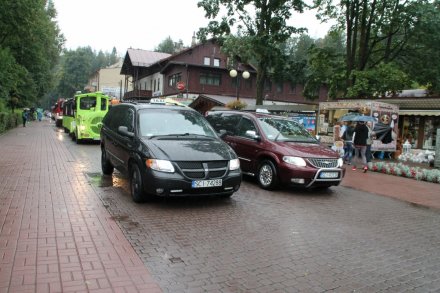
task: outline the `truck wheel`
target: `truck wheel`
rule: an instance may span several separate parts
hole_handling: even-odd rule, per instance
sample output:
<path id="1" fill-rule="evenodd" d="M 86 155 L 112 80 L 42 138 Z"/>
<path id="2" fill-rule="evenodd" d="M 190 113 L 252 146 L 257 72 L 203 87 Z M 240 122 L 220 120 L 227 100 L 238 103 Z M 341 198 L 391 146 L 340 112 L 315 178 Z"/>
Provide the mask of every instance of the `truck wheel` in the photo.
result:
<path id="1" fill-rule="evenodd" d="M 103 147 L 101 154 L 101 163 L 102 171 L 104 175 L 110 175 L 113 173 L 114 169 L 114 168 L 110 161 L 108 160 L 106 152 L 104 148 Z"/>
<path id="2" fill-rule="evenodd" d="M 265 160 L 260 163 L 258 170 L 257 177 L 260 187 L 264 189 L 270 190 L 275 189 L 278 183 L 278 177 L 276 168 L 274 164 L 269 160 Z"/>
<path id="3" fill-rule="evenodd" d="M 142 178 L 139 167 L 136 163 L 131 164 L 130 173 L 130 189 L 132 198 L 134 202 L 139 203 L 140 203 L 144 201 L 143 186 Z"/>

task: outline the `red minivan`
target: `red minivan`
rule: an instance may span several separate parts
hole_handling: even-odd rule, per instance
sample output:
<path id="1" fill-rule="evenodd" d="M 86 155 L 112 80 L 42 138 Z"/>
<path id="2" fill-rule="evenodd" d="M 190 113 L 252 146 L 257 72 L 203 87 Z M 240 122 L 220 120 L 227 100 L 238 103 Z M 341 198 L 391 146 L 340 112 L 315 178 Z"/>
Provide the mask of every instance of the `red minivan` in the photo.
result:
<path id="1" fill-rule="evenodd" d="M 220 135 L 224 141 L 230 145 L 239 157 L 242 173 L 256 177 L 261 187 L 265 189 L 273 189 L 280 184 L 292 186 L 313 187 L 327 188 L 335 185 L 339 185 L 345 174 L 345 168 L 343 168 L 343 161 L 338 153 L 327 147 L 320 145 L 319 141 L 310 134 L 304 127 L 293 120 L 286 117 L 254 112 L 230 111 L 214 111 L 207 113 L 206 118 Z"/>

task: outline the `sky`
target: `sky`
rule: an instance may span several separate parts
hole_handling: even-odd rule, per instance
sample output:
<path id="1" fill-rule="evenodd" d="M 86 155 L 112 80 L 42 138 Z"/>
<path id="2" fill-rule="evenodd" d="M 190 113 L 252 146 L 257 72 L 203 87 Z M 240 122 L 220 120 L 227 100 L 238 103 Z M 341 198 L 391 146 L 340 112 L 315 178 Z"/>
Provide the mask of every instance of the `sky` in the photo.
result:
<path id="1" fill-rule="evenodd" d="M 203 9 L 197 7 L 198 0 L 110 0 L 53 0 L 57 13 L 57 19 L 58 25 L 66 40 L 64 48 L 74 50 L 79 47 L 89 46 L 96 51 L 111 52 L 115 46 L 119 55 L 123 56 L 128 48 L 153 50 L 164 40 L 169 37 L 176 42 L 182 39 L 184 46 L 190 46 L 193 34 L 203 27 L 207 26 L 209 20 L 205 18 Z M 323 37 L 331 25 L 321 23 L 315 18 L 313 12 L 304 14 L 296 14 L 292 23 L 295 26 L 303 26 L 309 29 L 308 34 L 314 38 Z"/>

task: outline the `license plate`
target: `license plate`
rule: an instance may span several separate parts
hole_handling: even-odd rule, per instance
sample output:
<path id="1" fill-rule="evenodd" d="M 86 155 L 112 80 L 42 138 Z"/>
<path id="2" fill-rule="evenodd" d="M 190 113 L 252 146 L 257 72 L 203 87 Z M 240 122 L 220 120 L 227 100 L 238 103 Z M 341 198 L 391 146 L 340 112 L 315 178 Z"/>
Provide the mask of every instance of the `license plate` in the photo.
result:
<path id="1" fill-rule="evenodd" d="M 319 177 L 323 179 L 331 179 L 338 178 L 339 176 L 339 172 L 321 172 Z"/>
<path id="2" fill-rule="evenodd" d="M 222 179 L 217 179 L 213 180 L 196 180 L 192 181 L 192 188 L 200 188 L 215 187 L 222 186 Z"/>

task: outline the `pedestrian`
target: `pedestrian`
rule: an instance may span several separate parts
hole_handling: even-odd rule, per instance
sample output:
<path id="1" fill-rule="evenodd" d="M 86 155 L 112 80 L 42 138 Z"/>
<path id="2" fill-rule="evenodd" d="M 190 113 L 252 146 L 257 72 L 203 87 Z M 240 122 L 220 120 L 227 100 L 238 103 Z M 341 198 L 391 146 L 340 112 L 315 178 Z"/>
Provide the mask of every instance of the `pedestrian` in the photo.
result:
<path id="1" fill-rule="evenodd" d="M 23 127 L 26 127 L 26 125 L 28 118 L 28 114 L 26 109 L 23 109 L 22 116 Z"/>
<path id="2" fill-rule="evenodd" d="M 359 154 L 361 158 L 361 165 L 363 165 L 363 170 L 364 174 L 368 170 L 366 158 L 367 140 L 369 131 L 368 128 L 363 121 L 358 121 L 353 134 L 353 143 L 355 150 L 355 158 L 352 170 L 356 170 L 356 162 L 360 163 L 359 162 Z"/>
<path id="3" fill-rule="evenodd" d="M 354 128 L 350 122 L 347 122 L 345 126 L 346 126 L 344 132 L 342 136 L 342 138 L 344 142 L 344 153 L 343 160 L 349 165 L 351 164 L 353 153 L 353 138 Z"/>
<path id="4" fill-rule="evenodd" d="M 366 147 L 366 161 L 368 166 L 370 166 L 372 164 L 372 160 L 373 156 L 372 155 L 371 148 L 375 134 L 373 130 L 373 125 L 371 121 L 369 121 L 365 124 L 368 128 L 367 149 Z"/>

